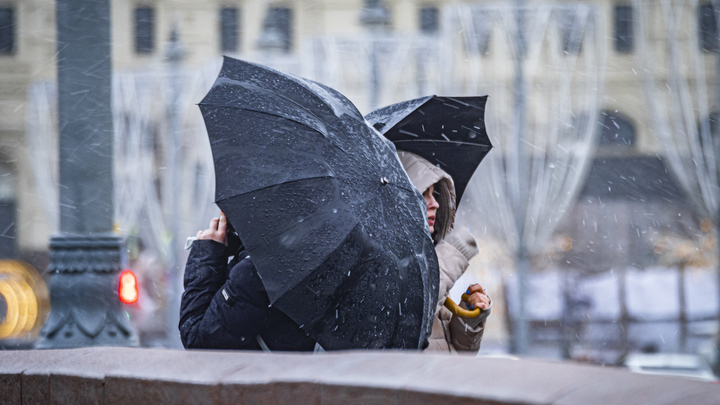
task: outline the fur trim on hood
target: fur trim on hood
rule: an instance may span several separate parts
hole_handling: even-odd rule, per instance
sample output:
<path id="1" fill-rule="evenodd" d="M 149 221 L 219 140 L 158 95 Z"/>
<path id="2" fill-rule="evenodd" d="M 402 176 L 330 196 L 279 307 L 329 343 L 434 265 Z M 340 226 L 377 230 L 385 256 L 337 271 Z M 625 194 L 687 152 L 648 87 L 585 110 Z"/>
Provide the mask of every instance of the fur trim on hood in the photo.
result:
<path id="1" fill-rule="evenodd" d="M 440 207 L 437 211 L 435 226 L 435 233 L 432 238 L 436 244 L 447 236 L 453 228 L 456 211 L 456 197 L 454 185 L 452 178 L 443 170 L 433 165 L 425 159 L 415 154 L 398 149 L 397 153 L 404 168 L 414 186 L 423 194 L 431 185 L 436 185 L 435 190 L 438 194 L 437 199 Z"/>

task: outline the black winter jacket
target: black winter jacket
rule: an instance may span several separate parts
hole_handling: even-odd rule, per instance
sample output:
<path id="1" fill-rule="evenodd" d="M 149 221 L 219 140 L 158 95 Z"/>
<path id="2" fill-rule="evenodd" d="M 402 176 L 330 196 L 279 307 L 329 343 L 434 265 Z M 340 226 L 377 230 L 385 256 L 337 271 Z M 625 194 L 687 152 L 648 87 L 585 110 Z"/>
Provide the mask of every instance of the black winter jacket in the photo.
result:
<path id="1" fill-rule="evenodd" d="M 186 266 L 184 280 L 185 291 L 182 296 L 179 327 L 184 348 L 261 350 L 256 336 L 260 336 L 270 350 L 287 351 L 309 351 L 314 349 L 315 343 L 299 326 L 282 312 L 270 306 L 269 299 L 257 271 L 249 256 L 229 269 L 227 248 L 223 244 L 210 240 L 196 240 L 193 244 Z"/>

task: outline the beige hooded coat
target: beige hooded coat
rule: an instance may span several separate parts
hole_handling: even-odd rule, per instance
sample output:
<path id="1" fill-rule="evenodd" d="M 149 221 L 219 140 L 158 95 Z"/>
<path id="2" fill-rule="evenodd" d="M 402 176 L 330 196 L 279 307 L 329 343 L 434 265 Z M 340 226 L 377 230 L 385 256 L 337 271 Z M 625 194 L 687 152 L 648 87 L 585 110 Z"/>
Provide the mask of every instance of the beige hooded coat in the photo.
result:
<path id="1" fill-rule="evenodd" d="M 398 155 L 402 164 L 415 187 L 422 192 L 426 191 L 430 186 L 435 185 L 439 207 L 437 211 L 434 240 L 439 263 L 440 276 L 439 287 L 439 298 L 429 344 L 427 351 L 442 352 L 475 352 L 479 350 L 484 330 L 485 321 L 490 314 L 492 306 L 473 319 L 464 319 L 452 314 L 443 304 L 451 288 L 469 265 L 468 260 L 478 252 L 474 239 L 468 233 L 456 232 L 450 233 L 453 227 L 456 209 L 454 185 L 451 176 L 418 155 L 399 150 Z"/>

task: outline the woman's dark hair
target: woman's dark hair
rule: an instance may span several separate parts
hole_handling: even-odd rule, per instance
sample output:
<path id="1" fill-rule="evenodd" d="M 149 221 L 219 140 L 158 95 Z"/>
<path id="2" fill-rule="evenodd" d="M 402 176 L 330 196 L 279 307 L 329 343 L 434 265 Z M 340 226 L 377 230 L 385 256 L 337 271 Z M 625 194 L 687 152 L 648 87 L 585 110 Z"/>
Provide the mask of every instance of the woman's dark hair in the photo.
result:
<path id="1" fill-rule="evenodd" d="M 432 236 L 435 244 L 439 243 L 443 239 L 449 234 L 453 227 L 455 210 L 455 201 L 454 194 L 452 191 L 452 186 L 449 180 L 444 178 L 439 181 L 435 184 L 435 197 L 440 207 L 438 209 L 436 214 L 435 231 Z"/>

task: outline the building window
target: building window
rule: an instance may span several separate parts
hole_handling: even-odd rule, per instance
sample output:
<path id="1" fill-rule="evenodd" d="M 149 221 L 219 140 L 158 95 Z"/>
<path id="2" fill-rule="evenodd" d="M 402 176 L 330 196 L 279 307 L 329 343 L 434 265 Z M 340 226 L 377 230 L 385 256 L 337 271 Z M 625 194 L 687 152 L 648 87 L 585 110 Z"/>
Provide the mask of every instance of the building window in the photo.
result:
<path id="1" fill-rule="evenodd" d="M 463 32 L 465 44 L 465 48 L 469 54 L 477 56 L 484 56 L 489 54 L 492 30 L 493 28 L 493 16 L 489 13 L 482 10 L 473 21 L 473 30 L 469 30 L 475 34 L 469 36 L 470 32 Z"/>
<path id="2" fill-rule="evenodd" d="M 579 54 L 582 50 L 582 44 L 583 34 L 580 25 L 579 17 L 573 9 L 562 9 L 558 11 L 557 18 L 562 51 L 567 54 Z"/>
<path id="3" fill-rule="evenodd" d="M 263 32 L 258 40 L 258 45 L 260 49 L 274 49 L 286 52 L 290 52 L 292 48 L 292 9 L 283 7 L 270 7 L 264 23 Z"/>
<path id="4" fill-rule="evenodd" d="M 704 137 L 708 135 L 712 138 L 716 138 L 718 135 L 718 131 L 720 127 L 717 123 L 720 123 L 720 113 L 716 111 L 717 112 L 712 112 L 709 116 L 698 121 L 697 125 L 698 133 L 701 134 L 701 137 Z"/>
<path id="5" fill-rule="evenodd" d="M 15 49 L 15 9 L 8 7 L 0 7 L 0 54 L 4 54 L 6 55 L 14 53 Z"/>
<path id="6" fill-rule="evenodd" d="M 17 231 L 16 220 L 16 214 L 17 210 L 16 205 L 16 177 L 11 167 L 3 163 L 0 163 L 0 259 L 8 259 L 17 258 L 16 229 Z"/>
<path id="7" fill-rule="evenodd" d="M 426 7 L 420 9 L 420 31 L 425 34 L 436 34 L 439 29 L 439 12 L 438 8 L 434 7 Z"/>
<path id="8" fill-rule="evenodd" d="M 629 53 L 633 51 L 633 11 L 631 6 L 625 5 L 619 5 L 615 7 L 614 16 L 614 38 L 615 50 L 619 53 Z"/>
<path id="9" fill-rule="evenodd" d="M 600 138 L 599 136 L 598 144 L 602 146 L 609 146 L 613 145 L 626 146 L 633 146 L 636 141 L 636 133 L 635 128 L 631 121 L 621 114 L 615 112 L 603 111 L 600 118 L 601 125 Z"/>
<path id="10" fill-rule="evenodd" d="M 718 49 L 718 31 L 717 22 L 712 4 L 701 4 L 698 9 L 699 46 L 705 52 L 716 52 Z"/>
<path id="11" fill-rule="evenodd" d="M 220 47 L 222 52 L 239 52 L 239 23 L 240 13 L 237 7 L 225 7 L 220 10 L 220 38 L 221 42 Z"/>
<path id="12" fill-rule="evenodd" d="M 492 27 L 488 25 L 483 25 L 476 28 L 477 54 L 483 56 L 489 54 L 490 44 L 491 41 Z"/>
<path id="13" fill-rule="evenodd" d="M 285 52 L 289 52 L 292 48 L 292 10 L 289 8 L 274 8 L 270 11 L 275 15 L 274 19 L 276 22 L 276 26 L 278 30 L 282 36 L 284 48 Z"/>
<path id="14" fill-rule="evenodd" d="M 155 45 L 155 10 L 150 7 L 139 7 L 134 10 L 135 40 L 135 52 L 139 54 L 148 54 L 153 52 Z"/>

